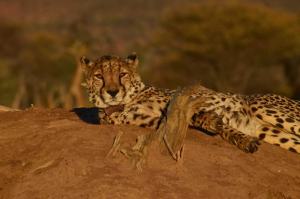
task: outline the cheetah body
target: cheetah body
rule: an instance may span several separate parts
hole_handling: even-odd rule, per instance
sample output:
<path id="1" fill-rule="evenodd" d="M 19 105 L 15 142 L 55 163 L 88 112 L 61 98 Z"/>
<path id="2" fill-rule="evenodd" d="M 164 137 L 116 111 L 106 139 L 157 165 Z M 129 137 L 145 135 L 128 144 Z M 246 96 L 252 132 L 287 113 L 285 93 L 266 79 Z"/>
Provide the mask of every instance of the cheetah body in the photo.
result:
<path id="1" fill-rule="evenodd" d="M 254 152 L 257 148 L 255 138 L 256 138 L 292 151 L 300 153 L 300 102 L 276 95 L 254 95 L 248 96 L 226 93 L 217 92 L 199 85 L 195 90 L 191 89 L 190 97 L 202 101 L 196 107 L 195 113 L 190 122 L 190 126 L 199 129 L 203 129 L 215 134 L 219 134 L 225 139 L 247 152 Z M 167 110 L 168 104 L 173 97 L 176 91 L 172 90 L 164 90 L 149 86 L 144 85 L 137 71 L 138 60 L 135 55 L 131 55 L 125 59 L 114 56 L 104 56 L 95 61 L 91 61 L 84 57 L 80 60 L 85 71 L 86 77 L 86 81 L 85 85 L 89 91 L 90 99 L 95 105 L 101 109 L 99 116 L 105 123 L 114 124 L 129 124 L 157 129 Z M 123 106 L 113 111 L 108 110 L 117 106 Z M 222 122 L 221 129 L 219 123 Z"/>
<path id="2" fill-rule="evenodd" d="M 269 143 L 280 146 L 294 152 L 300 152 L 300 104 L 299 102 L 282 96 L 272 94 L 262 95 L 252 95 L 248 96 L 232 94 L 227 94 L 216 92 L 206 88 L 202 87 L 196 90 L 194 95 L 206 100 L 204 104 L 199 104 L 195 112 L 202 113 L 208 113 L 212 112 L 218 115 L 224 124 L 236 130 L 252 137 L 256 137 Z M 194 121 L 194 126 L 198 126 L 197 120 L 200 120 L 196 117 L 193 117 Z"/>

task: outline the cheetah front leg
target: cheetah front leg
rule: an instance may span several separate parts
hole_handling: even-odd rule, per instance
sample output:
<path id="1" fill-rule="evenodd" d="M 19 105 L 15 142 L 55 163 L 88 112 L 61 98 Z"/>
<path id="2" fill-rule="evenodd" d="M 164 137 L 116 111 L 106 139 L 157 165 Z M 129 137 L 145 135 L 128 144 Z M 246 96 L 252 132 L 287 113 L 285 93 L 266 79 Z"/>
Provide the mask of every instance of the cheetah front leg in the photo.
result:
<path id="1" fill-rule="evenodd" d="M 252 137 L 241 132 L 227 125 L 222 122 L 222 118 L 216 114 L 211 112 L 207 113 L 198 114 L 194 115 L 192 121 L 193 122 L 192 126 L 194 127 L 203 129 L 211 133 L 215 134 L 219 134 L 223 139 L 236 146 L 243 151 L 247 153 L 252 153 L 258 150 L 259 140 L 258 138 Z"/>

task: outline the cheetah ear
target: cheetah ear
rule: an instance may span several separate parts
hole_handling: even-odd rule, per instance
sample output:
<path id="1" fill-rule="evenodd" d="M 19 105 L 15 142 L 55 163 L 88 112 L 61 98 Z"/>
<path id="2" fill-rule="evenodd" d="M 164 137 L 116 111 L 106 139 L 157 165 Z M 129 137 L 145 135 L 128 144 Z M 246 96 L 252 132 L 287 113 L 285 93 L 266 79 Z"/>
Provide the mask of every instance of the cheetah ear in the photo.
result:
<path id="1" fill-rule="evenodd" d="M 137 57 L 136 53 L 133 53 L 129 55 L 126 60 L 127 63 L 134 68 L 138 68 L 137 67 L 139 63 L 138 57 Z"/>
<path id="2" fill-rule="evenodd" d="M 89 59 L 84 56 L 83 55 L 80 59 L 80 63 L 81 67 L 84 71 L 88 71 L 94 64 L 95 63 L 89 60 Z"/>

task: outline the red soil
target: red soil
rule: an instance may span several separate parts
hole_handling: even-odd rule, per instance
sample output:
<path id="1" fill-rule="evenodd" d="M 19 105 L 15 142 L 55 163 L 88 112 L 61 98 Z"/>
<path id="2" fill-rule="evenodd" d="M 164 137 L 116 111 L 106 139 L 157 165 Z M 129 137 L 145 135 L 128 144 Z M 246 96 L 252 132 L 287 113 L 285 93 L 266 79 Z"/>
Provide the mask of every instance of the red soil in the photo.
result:
<path id="1" fill-rule="evenodd" d="M 177 164 L 167 155 L 151 152 L 146 165 L 141 173 L 136 171 L 129 160 L 121 154 L 110 158 L 105 158 L 112 145 L 114 137 L 121 129 L 124 133 L 121 141 L 124 146 L 134 145 L 137 135 L 151 132 L 151 130 L 130 126 L 119 126 L 97 125 L 96 111 L 92 109 L 78 109 L 74 112 L 58 109 L 32 109 L 24 111 L 0 113 L 0 199 L 15 199 L 52 198 L 56 199 L 109 198 L 220 198 L 258 198 L 267 199 L 300 198 L 300 156 L 277 147 L 266 144 L 261 145 L 259 151 L 253 154 L 246 154 L 217 137 L 212 137 L 194 130 L 190 130 L 185 143 L 184 164 Z"/>

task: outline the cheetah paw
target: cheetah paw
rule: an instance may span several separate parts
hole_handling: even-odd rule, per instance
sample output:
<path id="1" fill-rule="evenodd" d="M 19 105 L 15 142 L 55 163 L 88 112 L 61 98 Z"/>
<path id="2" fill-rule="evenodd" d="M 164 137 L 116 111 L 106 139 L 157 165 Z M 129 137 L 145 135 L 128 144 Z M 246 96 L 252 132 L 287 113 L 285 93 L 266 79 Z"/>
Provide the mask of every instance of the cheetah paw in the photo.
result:
<path id="1" fill-rule="evenodd" d="M 244 143 L 240 143 L 242 144 L 238 147 L 242 150 L 247 153 L 253 153 L 257 151 L 258 150 L 258 146 L 260 145 L 259 139 L 255 138 L 251 138 L 250 140 L 246 139 Z"/>

